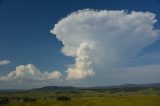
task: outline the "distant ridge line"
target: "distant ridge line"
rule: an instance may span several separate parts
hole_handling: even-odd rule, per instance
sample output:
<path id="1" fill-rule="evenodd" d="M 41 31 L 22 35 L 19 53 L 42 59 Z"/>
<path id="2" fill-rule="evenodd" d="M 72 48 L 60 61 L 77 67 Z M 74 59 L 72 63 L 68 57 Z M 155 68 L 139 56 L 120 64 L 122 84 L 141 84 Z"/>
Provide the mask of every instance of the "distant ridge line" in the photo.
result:
<path id="1" fill-rule="evenodd" d="M 92 90 L 96 89 L 94 90 L 98 89 L 97 90 L 103 89 L 101 90 L 106 89 L 106 90 L 109 89 L 107 90 L 112 89 L 138 89 L 153 88 L 160 89 L 160 83 L 150 83 L 148 84 L 124 84 L 120 85 L 108 86 L 103 86 L 87 87 L 82 87 L 66 86 L 46 86 L 38 88 L 28 89 L 30 90 L 22 89 L 0 89 L 0 92 L 14 92 L 29 91 L 47 91 L 62 90 L 84 90 L 88 89 Z"/>
<path id="2" fill-rule="evenodd" d="M 33 91 L 40 91 L 55 90 L 70 90 L 83 89 L 81 90 L 86 89 L 118 89 L 133 88 L 159 88 L 160 90 L 160 83 L 151 83 L 149 84 L 125 84 L 121 85 L 109 86 L 104 86 L 90 87 L 80 87 L 66 86 L 45 86 L 45 87 L 30 89 Z"/>

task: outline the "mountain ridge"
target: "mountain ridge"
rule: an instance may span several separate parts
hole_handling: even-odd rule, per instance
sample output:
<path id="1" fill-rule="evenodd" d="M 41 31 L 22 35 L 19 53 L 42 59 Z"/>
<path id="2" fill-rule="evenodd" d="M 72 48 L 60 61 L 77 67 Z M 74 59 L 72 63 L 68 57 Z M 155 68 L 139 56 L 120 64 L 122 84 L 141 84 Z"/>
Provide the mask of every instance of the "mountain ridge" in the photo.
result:
<path id="1" fill-rule="evenodd" d="M 39 88 L 34 88 L 30 90 L 34 91 L 39 91 L 54 90 L 69 90 L 84 89 L 118 89 L 133 88 L 156 88 L 160 89 L 160 83 L 150 83 L 148 84 L 126 84 L 111 86 L 102 86 L 88 87 L 80 87 L 66 86 L 46 86 Z"/>
<path id="2" fill-rule="evenodd" d="M 92 90 L 96 89 L 94 90 L 98 89 L 97 90 L 104 89 L 108 90 L 106 89 L 140 89 L 153 88 L 160 89 L 160 83 L 149 83 L 147 84 L 124 84 L 120 85 L 106 86 L 100 86 L 86 87 L 82 87 L 66 86 L 47 86 L 36 88 L 31 89 L 27 90 L 23 89 L 0 89 L 0 92 L 11 92 L 26 91 L 47 91 L 62 90 L 83 90 L 88 89 Z"/>

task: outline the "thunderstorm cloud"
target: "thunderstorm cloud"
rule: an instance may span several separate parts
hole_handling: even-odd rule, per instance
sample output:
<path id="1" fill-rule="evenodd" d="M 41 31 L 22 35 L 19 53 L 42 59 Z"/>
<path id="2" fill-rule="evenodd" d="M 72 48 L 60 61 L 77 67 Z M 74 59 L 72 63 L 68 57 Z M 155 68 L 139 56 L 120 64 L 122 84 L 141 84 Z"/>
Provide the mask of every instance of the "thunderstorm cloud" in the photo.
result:
<path id="1" fill-rule="evenodd" d="M 63 43 L 63 46 L 61 50 L 64 55 L 72 57 L 75 59 L 75 63 L 71 64 L 67 64 L 66 75 L 62 75 L 60 71 L 55 71 L 51 72 L 45 71 L 41 71 L 32 64 L 24 65 L 17 66 L 15 70 L 6 75 L 0 76 L 1 83 L 12 82 L 19 84 L 24 84 L 24 82 L 32 83 L 33 82 L 37 82 L 44 83 L 44 85 L 49 82 L 50 83 L 57 81 L 62 81 L 62 79 L 67 79 L 62 83 L 72 80 L 80 81 L 86 78 L 91 77 L 93 83 L 96 83 L 97 79 L 103 82 L 107 81 L 111 83 L 114 81 L 119 81 L 119 83 L 127 81 L 136 81 L 138 80 L 144 82 L 155 81 L 160 80 L 158 75 L 160 74 L 159 65 L 142 66 L 136 67 L 131 67 L 127 68 L 127 64 L 134 60 L 137 55 L 144 48 L 150 45 L 158 40 L 160 34 L 160 30 L 154 28 L 154 24 L 157 22 L 155 14 L 150 12 L 137 12 L 133 11 L 128 13 L 128 12 L 121 10 L 122 11 L 117 11 L 103 10 L 99 11 L 95 10 L 86 9 L 84 10 L 80 10 L 76 12 L 72 13 L 58 22 L 50 32 L 55 35 L 57 39 Z M 0 61 L 0 66 L 5 65 L 11 62 L 8 60 Z M 62 77 L 65 76 L 65 78 Z"/>
<path id="2" fill-rule="evenodd" d="M 64 55 L 74 57 L 75 59 L 75 63 L 70 65 L 66 71 L 67 74 L 66 79 L 69 80 L 76 80 L 83 79 L 87 77 L 92 77 L 101 71 L 99 70 L 107 71 L 113 67 L 118 67 L 125 64 L 130 61 L 144 48 L 151 44 L 157 40 L 160 33 L 160 31 L 154 28 L 154 24 L 156 23 L 155 14 L 150 12 L 137 12 L 133 11 L 129 13 L 123 11 L 114 11 L 104 10 L 98 11 L 87 9 L 81 10 L 73 13 L 64 18 L 57 23 L 51 31 L 55 35 L 58 40 L 62 41 L 63 45 L 62 52 Z"/>

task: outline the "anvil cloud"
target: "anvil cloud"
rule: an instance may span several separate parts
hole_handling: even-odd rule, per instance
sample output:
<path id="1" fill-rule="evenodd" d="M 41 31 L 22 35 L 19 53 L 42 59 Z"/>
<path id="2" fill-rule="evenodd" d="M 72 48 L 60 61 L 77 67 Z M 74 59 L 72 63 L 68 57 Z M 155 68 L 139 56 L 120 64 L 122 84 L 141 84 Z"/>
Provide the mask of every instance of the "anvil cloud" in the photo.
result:
<path id="1" fill-rule="evenodd" d="M 91 76 L 93 76 L 101 70 L 106 71 L 111 68 L 120 66 L 125 64 L 130 61 L 145 47 L 151 44 L 157 40 L 159 34 L 159 30 L 154 29 L 154 25 L 157 20 L 155 18 L 155 14 L 150 12 L 134 12 L 128 13 L 124 11 L 114 11 L 104 10 L 98 11 L 87 9 L 85 10 L 81 10 L 73 13 L 64 18 L 57 23 L 51 31 L 51 33 L 55 34 L 58 40 L 62 41 L 63 45 L 62 52 L 67 56 L 75 57 L 75 63 L 69 66 L 67 70 L 67 80 L 77 80 L 85 78 Z"/>

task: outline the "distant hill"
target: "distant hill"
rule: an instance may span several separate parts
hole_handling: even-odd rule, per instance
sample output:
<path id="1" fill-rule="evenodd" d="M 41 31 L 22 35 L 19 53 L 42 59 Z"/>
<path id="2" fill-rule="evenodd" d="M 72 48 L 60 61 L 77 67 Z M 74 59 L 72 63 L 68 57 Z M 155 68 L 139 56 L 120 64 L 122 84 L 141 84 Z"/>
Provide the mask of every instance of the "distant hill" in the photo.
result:
<path id="1" fill-rule="evenodd" d="M 44 86 L 46 87 L 38 88 L 31 89 L 31 91 L 46 91 L 59 90 L 74 90 L 78 89 L 78 88 L 70 86 Z"/>
<path id="2" fill-rule="evenodd" d="M 160 83 L 152 83 L 150 84 L 129 84 L 118 86 L 117 87 L 123 88 L 127 87 L 131 88 L 136 87 L 149 88 L 160 88 Z"/>
<path id="3" fill-rule="evenodd" d="M 44 86 L 46 87 L 32 89 L 32 91 L 44 91 L 59 90 L 76 90 L 80 89 L 78 90 L 91 89 L 138 89 L 153 88 L 159 88 L 160 90 L 160 83 L 153 83 L 149 84 L 128 84 L 113 86 L 104 86 L 90 87 L 79 87 L 65 86 Z"/>
<path id="4" fill-rule="evenodd" d="M 160 83 L 153 83 L 149 84 L 126 84 L 122 85 L 110 86 L 103 86 L 99 87 L 101 86 L 96 87 L 92 87 L 86 88 L 84 89 L 98 90 L 106 89 L 107 90 L 111 90 L 124 91 L 122 90 L 127 91 L 127 90 L 130 91 L 134 91 L 142 89 L 152 88 L 156 89 L 160 89 Z"/>
<path id="5" fill-rule="evenodd" d="M 114 90 L 118 91 L 121 90 L 128 91 L 126 90 L 131 91 L 133 91 L 143 89 L 152 88 L 156 89 L 160 89 L 160 83 L 151 83 L 149 84 L 126 84 L 122 85 L 110 86 L 105 86 L 89 87 L 80 87 L 64 86 L 47 86 L 39 88 L 35 88 L 30 90 L 25 90 L 19 89 L 21 90 L 15 89 L 10 89 L 4 90 L 0 90 L 0 92 L 12 92 L 27 91 L 55 91 L 62 90 L 60 91 L 65 90 L 65 91 L 68 90 L 87 90 L 85 89 L 94 90 Z"/>
<path id="6" fill-rule="evenodd" d="M 5 92 L 17 92 L 24 91 L 24 89 L 0 89 L 0 93 Z"/>

